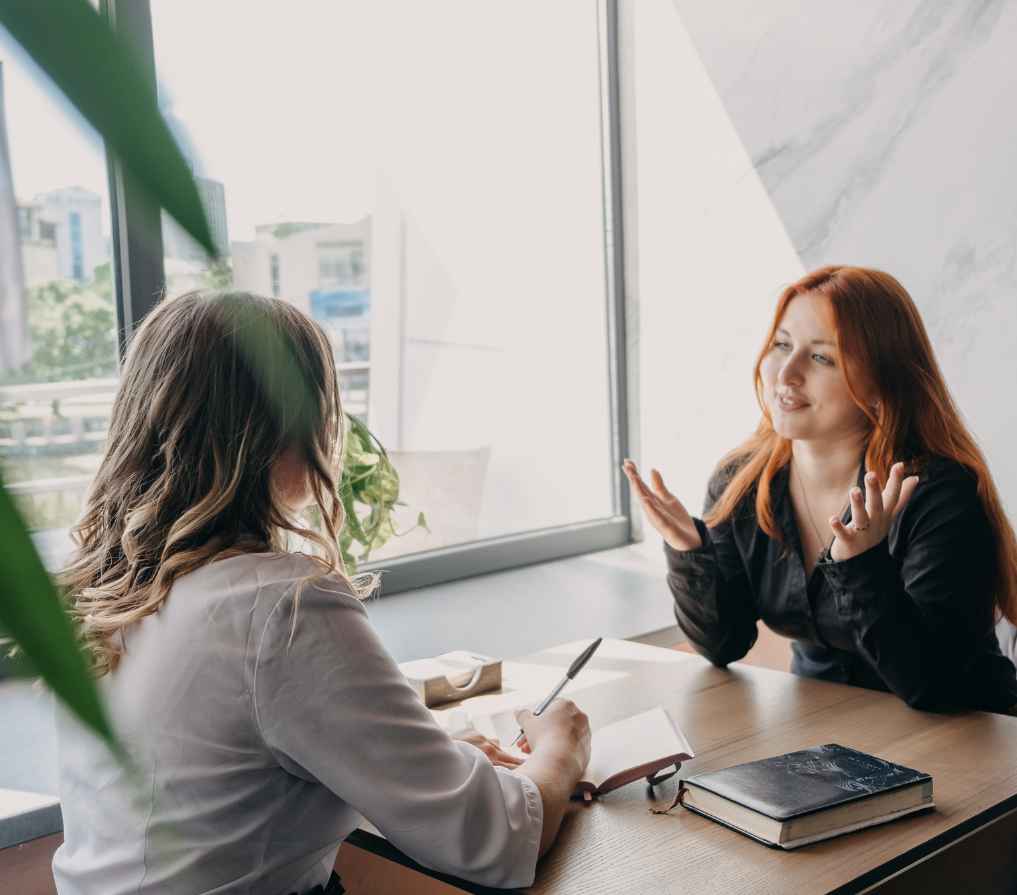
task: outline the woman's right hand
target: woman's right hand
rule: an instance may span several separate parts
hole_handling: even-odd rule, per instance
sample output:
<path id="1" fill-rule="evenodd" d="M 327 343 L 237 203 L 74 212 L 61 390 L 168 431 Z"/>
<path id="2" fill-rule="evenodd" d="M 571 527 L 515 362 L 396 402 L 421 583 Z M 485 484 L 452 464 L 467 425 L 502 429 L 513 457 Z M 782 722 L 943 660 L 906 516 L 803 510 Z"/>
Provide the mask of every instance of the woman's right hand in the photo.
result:
<path id="1" fill-rule="evenodd" d="M 590 759 L 591 736 L 588 718 L 570 699 L 554 699 L 539 717 L 527 710 L 516 712 L 516 719 L 524 732 L 524 751 L 529 753 L 527 760 L 519 767 L 518 772 L 528 777 L 540 790 L 543 808 L 543 823 L 538 853 L 541 857 L 549 850 L 556 837 L 576 786 L 582 778 Z"/>
<path id="2" fill-rule="evenodd" d="M 677 497 L 668 491 L 660 474 L 656 469 L 651 470 L 651 479 L 652 489 L 643 481 L 633 461 L 626 459 L 623 463 L 623 470 L 635 494 L 639 497 L 644 513 L 651 524 L 671 548 L 677 551 L 686 551 L 696 549 L 702 546 L 702 540 L 691 516 Z"/>
<path id="3" fill-rule="evenodd" d="M 539 717 L 528 710 L 517 712 L 516 718 L 525 735 L 520 744 L 525 752 L 533 754 L 543 750 L 556 753 L 558 757 L 575 763 L 573 771 L 576 781 L 585 770 L 590 758 L 591 735 L 588 717 L 569 699 L 554 699 Z"/>

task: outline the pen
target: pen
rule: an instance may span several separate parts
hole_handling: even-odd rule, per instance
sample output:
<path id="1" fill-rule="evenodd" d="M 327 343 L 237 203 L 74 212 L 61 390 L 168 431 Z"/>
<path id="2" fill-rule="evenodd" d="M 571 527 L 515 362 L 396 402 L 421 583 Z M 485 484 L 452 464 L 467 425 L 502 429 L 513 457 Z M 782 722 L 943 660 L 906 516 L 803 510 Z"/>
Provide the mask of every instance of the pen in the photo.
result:
<path id="1" fill-rule="evenodd" d="M 540 716 L 548 706 L 559 694 L 568 682 L 572 680 L 585 665 L 600 645 L 602 638 L 598 637 L 595 641 L 582 652 L 570 665 L 565 676 L 552 690 L 533 712 L 533 716 Z M 511 744 L 516 745 L 525 733 L 521 730 Z"/>

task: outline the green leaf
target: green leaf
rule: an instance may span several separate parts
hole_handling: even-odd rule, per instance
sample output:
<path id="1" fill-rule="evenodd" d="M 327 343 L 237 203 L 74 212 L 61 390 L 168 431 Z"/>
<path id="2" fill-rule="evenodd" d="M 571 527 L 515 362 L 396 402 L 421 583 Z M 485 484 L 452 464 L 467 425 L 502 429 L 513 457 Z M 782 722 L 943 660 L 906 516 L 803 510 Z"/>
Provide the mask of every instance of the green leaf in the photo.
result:
<path id="1" fill-rule="evenodd" d="M 42 564 L 20 515 L 0 481 L 0 544 L 4 545 L 0 559 L 0 624 L 20 647 L 19 662 L 37 672 L 60 699 L 86 724 L 108 742 L 115 752 L 122 755 L 102 706 L 94 680 L 76 638 L 72 624 L 54 587 Z"/>
<path id="2" fill-rule="evenodd" d="M 345 520 L 345 527 L 349 532 L 353 539 L 361 543 L 365 543 L 367 537 L 360 524 L 359 519 L 354 506 L 352 492 L 345 489 L 340 489 L 340 498 L 344 510 Z"/>
<path id="3" fill-rule="evenodd" d="M 132 51 L 113 31 L 105 19 L 85 0 L 0 0 L 0 21 L 106 141 L 134 181 L 138 183 L 213 257 L 219 256 L 191 171 L 160 113 L 155 89 Z"/>

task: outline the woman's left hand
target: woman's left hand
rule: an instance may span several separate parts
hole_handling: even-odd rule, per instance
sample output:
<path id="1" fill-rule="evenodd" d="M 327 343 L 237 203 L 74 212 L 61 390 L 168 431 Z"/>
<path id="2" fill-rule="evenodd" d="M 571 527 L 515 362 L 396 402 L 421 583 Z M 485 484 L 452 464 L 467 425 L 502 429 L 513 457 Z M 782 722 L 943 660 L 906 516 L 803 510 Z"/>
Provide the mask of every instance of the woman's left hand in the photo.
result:
<path id="1" fill-rule="evenodd" d="M 498 740 L 489 739 L 474 730 L 455 735 L 453 739 L 469 743 L 480 749 L 487 757 L 492 765 L 513 769 L 519 767 L 525 759 L 502 749 Z"/>
<path id="2" fill-rule="evenodd" d="M 893 465 L 885 488 L 881 492 L 875 472 L 866 473 L 864 499 L 861 489 L 855 487 L 850 491 L 851 521 L 847 526 L 837 517 L 831 517 L 829 524 L 835 536 L 830 553 L 833 560 L 839 562 L 849 559 L 866 551 L 886 538 L 894 518 L 906 505 L 919 481 L 918 476 L 913 475 L 905 478 L 903 463 L 898 462 Z"/>

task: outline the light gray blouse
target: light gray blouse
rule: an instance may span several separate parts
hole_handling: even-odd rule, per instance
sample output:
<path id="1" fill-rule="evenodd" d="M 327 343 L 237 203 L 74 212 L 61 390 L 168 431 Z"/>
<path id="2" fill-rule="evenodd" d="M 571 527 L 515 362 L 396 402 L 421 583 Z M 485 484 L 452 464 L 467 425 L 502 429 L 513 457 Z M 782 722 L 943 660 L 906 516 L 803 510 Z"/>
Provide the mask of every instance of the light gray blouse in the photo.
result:
<path id="1" fill-rule="evenodd" d="M 493 767 L 476 747 L 450 739 L 407 685 L 370 624 L 363 606 L 335 579 L 303 587 L 295 603 L 296 581 L 315 572 L 309 558 L 293 554 L 256 554 L 219 560 L 177 580 L 163 609 L 129 629 L 122 663 L 99 683 L 118 735 L 134 759 L 136 775 L 131 778 L 98 739 L 63 712 L 59 713 L 60 783 L 65 840 L 53 859 L 54 874 L 60 895 L 119 895 L 123 893 L 287 893 L 303 891 L 327 880 L 340 842 L 366 816 L 392 843 L 426 866 L 490 886 L 524 887 L 533 881 L 542 825 L 542 804 L 537 786 L 522 773 Z"/>

